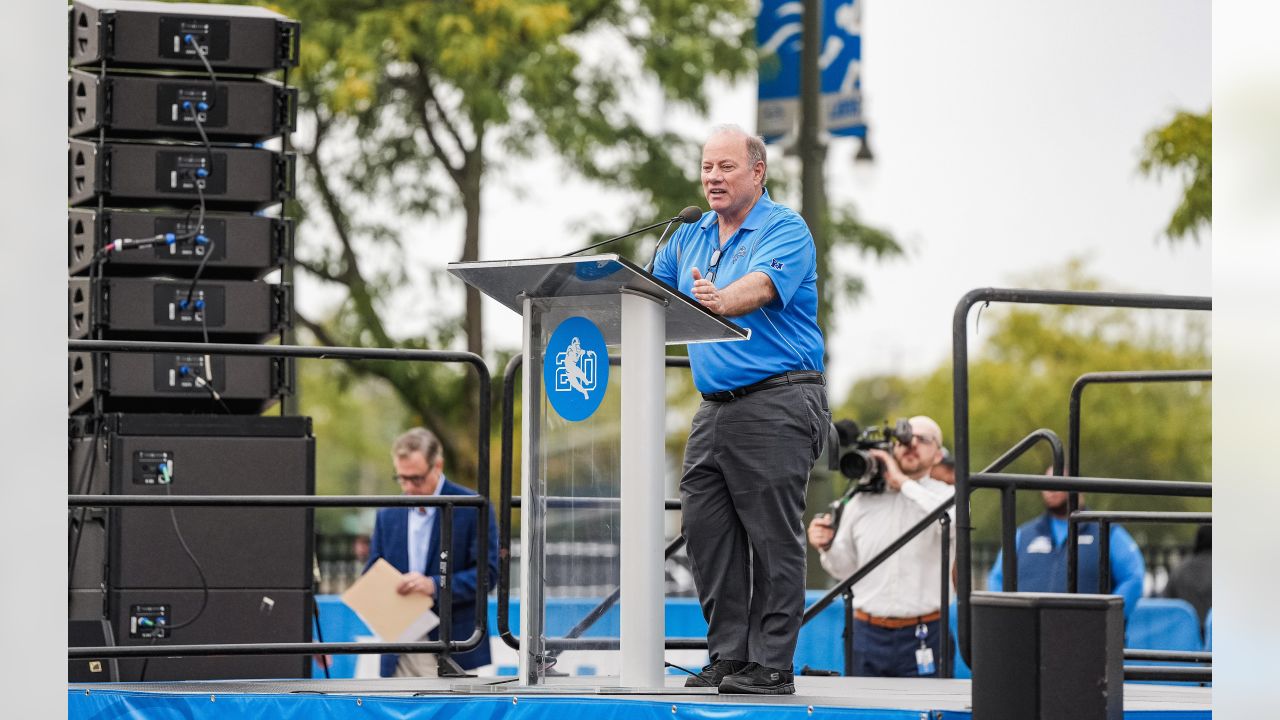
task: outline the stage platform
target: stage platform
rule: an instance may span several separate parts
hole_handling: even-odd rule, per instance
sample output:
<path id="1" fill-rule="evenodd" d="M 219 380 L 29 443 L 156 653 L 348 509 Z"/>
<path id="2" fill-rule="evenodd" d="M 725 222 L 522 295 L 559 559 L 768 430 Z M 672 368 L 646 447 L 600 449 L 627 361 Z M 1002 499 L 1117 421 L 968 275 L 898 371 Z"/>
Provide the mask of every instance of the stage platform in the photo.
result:
<path id="1" fill-rule="evenodd" d="M 458 718 L 462 720 L 547 720 L 586 717 L 596 720 L 651 720 L 677 718 L 708 720 L 803 720 L 810 718 L 842 718 L 898 720 L 969 720 L 970 716 L 970 680 L 798 677 L 796 696 L 763 696 L 719 695 L 708 689 L 694 693 L 683 692 L 681 677 L 667 677 L 669 691 L 649 694 L 611 692 L 609 677 L 551 678 L 550 685 L 565 690 L 565 695 L 514 689 L 510 678 L 166 682 L 70 685 L 68 699 L 68 718 L 86 720 L 137 718 L 266 718 L 284 720 Z M 1125 717 L 1137 720 L 1195 720 L 1211 718 L 1211 688 L 1144 684 L 1125 684 Z"/>

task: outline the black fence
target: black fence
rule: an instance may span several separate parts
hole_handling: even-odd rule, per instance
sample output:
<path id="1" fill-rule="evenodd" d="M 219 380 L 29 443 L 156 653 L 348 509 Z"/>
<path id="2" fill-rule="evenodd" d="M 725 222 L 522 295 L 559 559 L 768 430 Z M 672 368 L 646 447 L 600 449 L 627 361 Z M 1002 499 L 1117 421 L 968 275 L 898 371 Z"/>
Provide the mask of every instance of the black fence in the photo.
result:
<path id="1" fill-rule="evenodd" d="M 1049 430 L 1036 430 L 981 473 L 969 473 L 967 314 L 975 303 L 996 302 L 1196 310 L 1211 310 L 1210 299 L 1201 297 L 984 289 L 969 292 L 958 304 L 953 320 L 956 498 L 967 499 L 955 505 L 959 647 L 963 657 L 970 658 L 970 597 L 976 578 L 984 580 L 1001 546 L 1007 589 L 1016 578 L 1014 499 L 1018 490 L 1069 490 L 1071 512 L 1079 511 L 1077 492 L 1211 497 L 1209 483 L 1079 477 L 1079 392 L 1073 388 L 1071 457 L 1064 465 L 1062 445 Z M 70 341 L 71 351 L 170 353 L 205 353 L 283 357 L 399 360 L 413 362 L 457 362 L 471 364 L 480 376 L 477 476 L 480 496 L 414 497 L 372 496 L 312 497 L 250 496 L 70 496 L 71 507 L 162 506 L 344 506 L 441 505 L 446 548 L 454 504 L 478 507 L 482 527 L 488 523 L 490 375 L 481 358 L 469 353 L 376 349 L 153 342 Z M 476 626 L 471 636 L 459 642 L 448 637 L 450 588 L 441 583 L 441 640 L 415 643 L 297 643 L 77 648 L 68 650 L 71 658 L 98 658 L 206 655 L 414 652 L 461 652 L 477 646 L 487 629 L 487 593 L 476 594 Z M 508 625 L 513 557 L 519 557 L 511 539 L 512 511 L 520 502 L 512 493 L 515 379 L 520 363 L 519 355 L 506 367 L 502 406 L 499 533 L 499 577 L 492 584 L 484 562 L 477 567 L 480 588 L 497 587 L 499 635 L 511 646 L 519 646 Z M 362 545 L 356 536 L 319 537 L 316 545 L 322 578 L 321 592 L 338 592 L 363 569 Z M 1001 545 L 972 544 L 968 496 L 982 487 L 1001 491 Z M 805 611 L 808 620 L 839 595 L 844 595 L 847 618 L 851 613 L 851 585 L 934 522 L 951 523 L 947 511 L 953 501 L 942 505 L 878 556 Z M 606 599 L 565 638 L 547 641 L 548 649 L 617 647 L 617 640 L 576 637 L 617 600 L 617 590 L 601 584 L 583 592 Z M 1055 477 L 999 472 L 1035 443 L 1044 441 L 1053 447 Z M 1187 547 L 1144 548 L 1151 580 L 1149 589 L 1156 592 Z M 1126 670 L 1127 679 L 1209 680 L 1212 668 L 1143 667 Z M 1161 377 L 1095 373 L 1078 388 L 1093 382 L 1205 380 L 1204 371 L 1182 371 Z M 680 537 L 668 544 L 668 590 L 689 591 L 680 587 Z M 1204 653 L 1172 654 L 1129 650 L 1127 659 L 1210 661 Z M 705 638 L 667 638 L 667 649 L 706 648 Z M 1069 582 L 1075 588 L 1076 523 L 1071 523 Z M 487 533 L 479 534 L 479 557 L 487 557 Z M 581 560 L 583 548 L 566 545 L 563 553 Z M 941 568 L 948 568 L 950 544 L 943 542 Z M 1159 520 L 1200 522 L 1208 519 L 1165 516 Z M 688 366 L 687 358 L 668 358 L 668 366 Z M 950 653 L 944 653 L 942 675 L 947 675 Z M 678 509 L 678 501 L 667 501 L 668 510 Z M 948 606 L 944 581 L 943 613 Z"/>
<path id="2" fill-rule="evenodd" d="M 953 315 L 953 394 L 956 496 L 966 500 L 957 504 L 957 546 L 958 644 L 962 657 L 971 662 L 971 618 L 970 599 L 973 588 L 971 522 L 968 498 L 973 490 L 981 488 L 999 489 L 1002 494 L 1002 537 L 1005 589 L 1016 589 L 1016 561 L 1012 515 L 1012 495 L 1019 490 L 1069 491 L 1069 513 L 1079 511 L 1078 492 L 1198 497 L 1212 497 L 1210 483 L 1087 477 L 1079 477 L 1079 395 L 1084 386 L 1078 381 L 1069 410 L 1071 427 L 1071 454 L 1065 478 L 1057 466 L 1053 477 L 982 472 L 970 473 L 968 341 L 968 314 L 975 305 L 994 302 L 1025 304 L 1210 311 L 1213 305 L 1208 297 L 984 288 L 970 291 L 958 302 Z M 1190 679 L 1209 681 L 1212 669 L 1143 667 L 1126 669 L 1127 679 Z M 1068 589 L 1075 592 L 1077 576 L 1078 526 L 1072 523 L 1068 535 Z M 1170 380 L 1202 379 L 1181 377 Z"/>

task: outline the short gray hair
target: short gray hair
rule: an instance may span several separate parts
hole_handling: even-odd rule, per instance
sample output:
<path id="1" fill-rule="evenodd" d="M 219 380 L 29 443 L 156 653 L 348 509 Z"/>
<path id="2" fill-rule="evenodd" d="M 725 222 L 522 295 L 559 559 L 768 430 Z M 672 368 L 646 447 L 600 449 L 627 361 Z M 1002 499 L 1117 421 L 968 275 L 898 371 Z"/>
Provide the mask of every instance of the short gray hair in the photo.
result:
<path id="1" fill-rule="evenodd" d="M 743 137 L 746 144 L 748 161 L 752 167 L 758 162 L 764 163 L 767 171 L 767 151 L 765 142 L 761 136 L 748 134 L 741 126 L 734 124 L 721 124 L 713 127 L 709 137 L 721 134 L 735 134 Z"/>
<path id="2" fill-rule="evenodd" d="M 421 452 L 428 463 L 433 463 L 441 456 L 442 446 L 435 434 L 423 427 L 414 427 L 402 434 L 394 441 L 392 449 L 393 458 L 404 458 L 416 452 Z"/>

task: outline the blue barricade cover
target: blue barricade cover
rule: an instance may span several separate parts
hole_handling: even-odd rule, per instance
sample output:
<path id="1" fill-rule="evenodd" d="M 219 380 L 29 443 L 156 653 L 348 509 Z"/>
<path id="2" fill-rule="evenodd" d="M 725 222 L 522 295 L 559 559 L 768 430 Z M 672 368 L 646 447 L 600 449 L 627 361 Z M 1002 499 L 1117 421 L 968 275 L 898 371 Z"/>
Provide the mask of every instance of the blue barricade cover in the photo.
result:
<path id="1" fill-rule="evenodd" d="M 515 703 L 511 697 L 406 697 L 284 694 L 236 695 L 145 693 L 131 691 L 96 690 L 68 692 L 68 718 L 75 720 L 137 720 L 218 718 L 281 720 L 347 720 L 356 716 L 362 720 L 403 720 L 447 717 L 453 720 L 557 720 L 588 715 L 615 720 L 670 720 L 674 717 L 699 720 L 810 720 L 813 716 L 806 705 L 735 704 L 684 702 L 676 703 L 601 697 L 573 697 L 523 696 Z M 926 708 L 915 710 L 891 710 L 822 706 L 822 716 L 852 720 L 919 720 L 923 713 L 940 720 L 970 718 L 968 713 L 933 712 Z M 1186 720 L 1188 716 L 1182 713 L 1177 720 Z"/>

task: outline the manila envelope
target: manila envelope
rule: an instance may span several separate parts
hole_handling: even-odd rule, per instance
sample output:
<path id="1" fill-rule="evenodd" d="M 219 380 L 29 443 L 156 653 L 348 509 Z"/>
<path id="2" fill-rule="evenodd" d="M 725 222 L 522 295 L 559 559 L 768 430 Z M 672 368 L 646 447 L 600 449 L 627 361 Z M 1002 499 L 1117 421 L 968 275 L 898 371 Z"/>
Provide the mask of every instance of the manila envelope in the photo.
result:
<path id="1" fill-rule="evenodd" d="M 421 640 L 440 623 L 437 615 L 431 611 L 433 598 L 417 593 L 399 594 L 396 589 L 404 576 L 384 559 L 379 558 L 341 597 L 383 642 L 415 642 Z"/>

